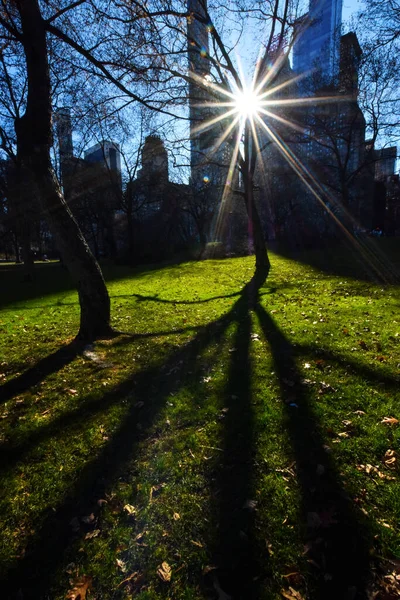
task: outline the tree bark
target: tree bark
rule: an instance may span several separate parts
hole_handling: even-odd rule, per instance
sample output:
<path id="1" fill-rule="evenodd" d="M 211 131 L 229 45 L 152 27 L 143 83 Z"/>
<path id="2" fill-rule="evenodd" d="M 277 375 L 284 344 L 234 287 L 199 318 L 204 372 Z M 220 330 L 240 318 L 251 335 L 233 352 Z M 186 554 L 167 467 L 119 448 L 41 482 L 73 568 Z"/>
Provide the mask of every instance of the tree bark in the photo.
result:
<path id="1" fill-rule="evenodd" d="M 27 67 L 28 87 L 27 102 L 25 114 L 15 124 L 17 138 L 18 154 L 24 167 L 31 173 L 40 206 L 54 236 L 63 261 L 69 271 L 78 291 L 81 313 L 78 337 L 88 339 L 110 335 L 112 331 L 110 324 L 110 302 L 106 286 L 99 266 L 92 254 L 75 220 L 64 199 L 53 170 L 50 158 L 50 150 L 52 142 L 52 119 L 51 94 L 45 25 L 37 0 L 17 0 L 17 5 L 21 20 L 22 38 Z"/>
<path id="2" fill-rule="evenodd" d="M 256 161 L 254 156 L 252 156 L 252 141 L 248 123 L 245 127 L 244 152 L 244 158 L 242 166 L 242 170 L 244 189 L 244 196 L 249 223 L 249 233 L 253 242 L 256 261 L 256 270 L 261 276 L 265 274 L 265 280 L 268 275 L 270 267 L 270 263 L 263 233 L 261 222 L 256 204 L 254 198 L 254 173 Z"/>

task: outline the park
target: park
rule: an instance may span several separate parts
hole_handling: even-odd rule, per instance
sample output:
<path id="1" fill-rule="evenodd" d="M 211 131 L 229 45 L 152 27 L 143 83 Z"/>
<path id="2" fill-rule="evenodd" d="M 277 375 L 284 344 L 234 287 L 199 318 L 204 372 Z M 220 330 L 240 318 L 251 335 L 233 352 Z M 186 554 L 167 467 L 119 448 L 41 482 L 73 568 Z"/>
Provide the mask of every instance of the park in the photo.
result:
<path id="1" fill-rule="evenodd" d="M 181 1 L 5 0 L 0 15 L 0 266 L 0 597 L 9 600 L 390 600 L 400 597 L 400 178 L 398 166 L 400 127 L 398 89 L 400 13 L 398 0 L 361 2 L 330 0 Z"/>

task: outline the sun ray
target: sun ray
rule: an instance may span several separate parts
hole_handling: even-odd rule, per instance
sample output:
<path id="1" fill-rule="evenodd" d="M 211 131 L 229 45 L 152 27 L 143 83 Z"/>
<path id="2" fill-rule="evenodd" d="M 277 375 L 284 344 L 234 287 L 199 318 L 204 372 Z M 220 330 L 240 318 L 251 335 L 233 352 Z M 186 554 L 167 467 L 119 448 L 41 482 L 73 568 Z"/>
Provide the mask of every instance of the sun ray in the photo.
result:
<path id="1" fill-rule="evenodd" d="M 209 93 L 210 89 L 215 91 L 230 98 L 234 101 L 235 99 L 235 94 L 230 90 L 228 90 L 222 86 L 219 85 L 192 71 L 189 72 L 189 77 L 199 84 L 199 87 L 206 89 Z"/>
<path id="2" fill-rule="evenodd" d="M 213 156 L 220 148 L 221 146 L 239 122 L 240 118 L 239 114 L 232 122 L 219 138 L 215 141 L 214 146 L 209 156 Z"/>
<path id="3" fill-rule="evenodd" d="M 273 112 L 261 108 L 258 112 L 262 114 L 280 122 L 303 134 L 305 134 L 306 130 L 306 128 L 297 124 L 290 120 L 280 116 Z"/>
<path id="4" fill-rule="evenodd" d="M 237 113 L 237 111 L 234 107 L 232 110 L 222 114 L 207 121 L 199 125 L 195 128 L 192 129 L 192 135 L 198 133 L 202 132 L 210 128 L 220 122 L 224 120 Z"/>
<path id="5" fill-rule="evenodd" d="M 373 253 L 366 243 L 361 244 L 354 235 L 338 218 L 329 207 L 323 198 L 324 196 L 336 205 L 337 203 L 335 200 L 318 182 L 309 170 L 302 163 L 292 150 L 288 148 L 277 132 L 273 132 L 271 128 L 257 115 L 257 118 L 260 124 L 265 130 L 271 139 L 275 142 L 278 149 L 285 158 L 307 188 L 317 200 L 324 208 L 339 227 L 350 242 L 354 246 L 378 277 L 388 280 L 390 275 L 385 263 Z M 346 215 L 351 221 L 355 222 L 354 218 L 346 210 Z M 341 209 L 344 210 L 344 206 L 340 205 Z M 312 185 L 308 179 L 311 179 Z M 312 184 L 317 188 L 316 190 Z"/>
<path id="6" fill-rule="evenodd" d="M 208 130 L 217 125 L 225 128 L 205 154 L 203 166 L 213 158 L 236 128 L 236 139 L 232 150 L 230 163 L 216 218 L 213 225 L 214 236 L 218 236 L 222 230 L 226 214 L 227 198 L 233 181 L 239 155 L 243 150 L 243 132 L 249 127 L 249 138 L 253 144 L 254 156 L 260 157 L 265 135 L 291 167 L 310 194 L 318 201 L 350 242 L 361 254 L 374 273 L 382 277 L 384 272 L 389 273 L 389 269 L 368 242 L 361 243 L 351 231 L 352 227 L 346 227 L 345 222 L 357 225 L 356 220 L 343 205 L 319 181 L 272 126 L 270 121 L 275 121 L 304 135 L 307 128 L 276 112 L 287 107 L 305 107 L 333 103 L 345 103 L 351 101 L 351 97 L 343 95 L 326 95 L 318 97 L 291 97 L 287 90 L 309 75 L 309 72 L 298 75 L 276 85 L 272 85 L 288 57 L 282 53 L 268 68 L 263 76 L 259 76 L 266 64 L 261 51 L 250 84 L 246 83 L 240 59 L 237 60 L 239 79 L 230 81 L 230 89 L 194 73 L 190 73 L 190 77 L 199 84 L 200 88 L 208 91 L 214 100 L 191 105 L 219 112 L 192 129 L 192 135 Z M 257 158 L 260 171 L 265 174 L 265 165 L 262 159 Z M 335 207 L 339 209 L 344 217 L 344 222 L 334 213 Z M 279 97 L 284 91 L 289 97 Z"/>
<path id="7" fill-rule="evenodd" d="M 282 53 L 278 58 L 266 72 L 265 76 L 259 81 L 258 85 L 254 89 L 254 93 L 259 96 L 260 91 L 267 86 L 270 81 L 278 74 L 283 64 L 287 58 L 285 54 Z"/>
<path id="8" fill-rule="evenodd" d="M 234 174 L 237 163 L 243 129 L 243 123 L 237 130 L 236 139 L 230 162 L 230 164 L 221 199 L 218 210 L 217 219 L 216 217 L 212 240 L 213 239 L 217 240 L 222 228 L 222 224 L 226 216 L 226 207 L 228 194 L 232 193 L 232 183 L 234 178 Z"/>
<path id="9" fill-rule="evenodd" d="M 281 91 L 289 86 L 294 84 L 305 78 L 308 74 L 304 73 L 291 78 L 274 87 L 273 87 L 266 91 L 260 94 L 259 95 L 260 100 L 264 100 L 263 99 L 272 95 L 280 91 Z"/>

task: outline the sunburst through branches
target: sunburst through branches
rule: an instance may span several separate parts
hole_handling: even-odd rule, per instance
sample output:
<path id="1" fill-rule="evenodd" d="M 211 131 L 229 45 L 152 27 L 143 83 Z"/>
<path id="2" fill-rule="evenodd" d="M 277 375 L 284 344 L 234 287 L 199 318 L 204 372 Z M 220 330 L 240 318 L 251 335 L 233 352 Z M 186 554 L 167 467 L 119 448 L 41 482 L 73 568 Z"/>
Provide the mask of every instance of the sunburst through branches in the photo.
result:
<path id="1" fill-rule="evenodd" d="M 338 206 L 338 201 L 311 172 L 285 140 L 286 135 L 282 135 L 282 127 L 289 134 L 295 132 L 303 134 L 305 140 L 308 134 L 305 127 L 289 118 L 286 111 L 290 107 L 301 107 L 304 112 L 318 104 L 347 102 L 351 99 L 344 95 L 306 97 L 298 95 L 291 97 L 287 94 L 306 74 L 289 78 L 282 82 L 274 84 L 287 58 L 284 54 L 266 70 L 266 74 L 261 77 L 258 64 L 251 85 L 247 84 L 242 73 L 230 82 L 230 89 L 212 82 L 209 76 L 205 79 L 194 73 L 190 75 L 204 91 L 208 92 L 210 99 L 195 106 L 207 108 L 212 115 L 198 126 L 192 129 L 192 136 L 218 127 L 219 137 L 215 136 L 213 145 L 205 155 L 205 161 L 211 163 L 223 144 L 229 142 L 231 149 L 230 164 L 221 200 L 214 235 L 216 239 L 224 217 L 223 209 L 233 181 L 235 170 L 244 166 L 243 143 L 246 129 L 253 151 L 260 155 L 265 144 L 266 139 L 274 145 L 309 191 L 322 206 L 364 258 L 376 275 L 384 279 L 392 280 L 392 274 L 383 255 L 379 255 L 376 248 L 372 249 L 367 241 L 361 242 L 338 218 L 330 207 Z M 341 205 L 339 206 L 347 221 L 357 226 L 354 217 Z M 264 159 L 259 155 L 257 162 L 259 168 L 265 172 Z"/>

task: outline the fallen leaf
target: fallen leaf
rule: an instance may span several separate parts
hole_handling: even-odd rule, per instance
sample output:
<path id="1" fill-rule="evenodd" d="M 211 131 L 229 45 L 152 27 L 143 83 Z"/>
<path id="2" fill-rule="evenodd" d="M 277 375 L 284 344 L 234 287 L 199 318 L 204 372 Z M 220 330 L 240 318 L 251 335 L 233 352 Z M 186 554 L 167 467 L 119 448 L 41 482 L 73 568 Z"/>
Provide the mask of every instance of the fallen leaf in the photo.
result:
<path id="1" fill-rule="evenodd" d="M 166 484 L 162 483 L 151 487 L 149 495 L 149 502 L 152 502 L 153 498 L 154 497 L 160 492 L 165 485 Z"/>
<path id="2" fill-rule="evenodd" d="M 396 454 L 394 450 L 388 449 L 385 454 L 384 457 L 384 461 L 385 465 L 389 468 L 394 468 L 396 464 L 397 459 Z"/>
<path id="3" fill-rule="evenodd" d="M 399 420 L 395 418 L 391 417 L 384 417 L 381 422 L 382 424 L 389 425 L 394 425 L 399 423 Z"/>
<path id="4" fill-rule="evenodd" d="M 366 414 L 365 412 L 361 410 L 356 410 L 358 411 L 354 411 L 354 414 L 361 416 Z"/>
<path id="5" fill-rule="evenodd" d="M 86 595 L 88 591 L 92 585 L 92 577 L 85 575 L 75 580 L 71 585 L 74 586 L 68 592 L 66 596 L 67 600 L 86 600 Z"/>
<path id="6" fill-rule="evenodd" d="M 202 572 L 203 575 L 206 575 L 211 572 L 217 569 L 217 567 L 212 565 L 207 565 L 209 566 L 205 566 Z"/>
<path id="7" fill-rule="evenodd" d="M 395 480 L 396 478 L 383 473 L 376 467 L 372 465 L 368 464 L 365 465 L 361 464 L 356 466 L 357 470 L 361 471 L 365 471 L 367 474 L 372 475 L 377 475 L 380 479 L 389 480 Z"/>
<path id="8" fill-rule="evenodd" d="M 196 546 L 200 548 L 203 548 L 203 546 L 200 542 L 192 540 L 191 539 L 191 543 Z"/>
<path id="9" fill-rule="evenodd" d="M 293 588 L 291 587 L 290 586 L 288 590 L 281 590 L 281 595 L 288 600 L 304 600 L 304 597 L 297 591 Z"/>
<path id="10" fill-rule="evenodd" d="M 318 390 L 318 394 L 321 395 L 330 392 L 334 392 L 338 391 L 329 384 L 323 381 L 321 381 L 320 384 L 320 389 Z"/>
<path id="11" fill-rule="evenodd" d="M 135 592 L 139 591 L 141 586 L 143 582 L 144 576 L 143 574 L 138 572 L 137 570 L 123 580 L 117 587 L 121 587 L 123 585 L 129 584 L 130 590 L 130 592 Z"/>
<path id="12" fill-rule="evenodd" d="M 180 517 L 179 513 L 175 512 L 173 514 L 173 519 L 176 521 L 180 519 Z"/>
<path id="13" fill-rule="evenodd" d="M 75 389 L 68 389 L 67 391 L 72 395 L 73 395 L 77 394 L 77 390 Z"/>
<path id="14" fill-rule="evenodd" d="M 137 512 L 135 507 L 133 505 L 127 504 L 124 506 L 124 510 L 128 513 L 129 516 L 134 516 L 136 513 Z"/>
<path id="15" fill-rule="evenodd" d="M 168 563 L 164 561 L 158 568 L 157 570 L 157 574 L 161 580 L 165 582 L 169 582 L 171 580 L 172 570 Z"/>
<path id="16" fill-rule="evenodd" d="M 88 532 L 85 536 L 85 540 L 90 539 L 97 537 L 100 533 L 101 532 L 100 529 L 96 529 L 91 532 Z"/>
<path id="17" fill-rule="evenodd" d="M 125 573 L 127 569 L 126 563 L 124 561 L 120 559 L 116 559 L 116 561 L 117 565 L 122 572 Z"/>

